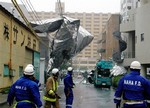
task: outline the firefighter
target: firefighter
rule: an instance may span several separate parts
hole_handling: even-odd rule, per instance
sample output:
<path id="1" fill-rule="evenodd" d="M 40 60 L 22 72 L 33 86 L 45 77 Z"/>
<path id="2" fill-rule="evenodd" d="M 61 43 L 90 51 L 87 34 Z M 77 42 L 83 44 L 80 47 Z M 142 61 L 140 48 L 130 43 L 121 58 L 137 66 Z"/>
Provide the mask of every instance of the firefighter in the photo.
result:
<path id="1" fill-rule="evenodd" d="M 41 85 L 41 84 L 38 79 L 37 79 L 34 77 L 31 79 L 36 82 L 38 85 L 39 88 Z M 31 64 L 26 65 L 28 66 L 31 67 L 29 66 L 33 67 L 34 70 L 34 66 Z"/>
<path id="2" fill-rule="evenodd" d="M 45 99 L 45 103 L 44 108 L 51 108 L 52 105 L 53 107 L 54 108 L 60 108 L 59 103 L 60 96 L 57 94 L 58 83 L 57 79 L 58 81 L 59 71 L 57 68 L 53 68 L 55 69 L 52 69 L 52 76 L 51 76 L 47 79 L 46 86 L 46 92 L 44 96 L 43 97 L 44 101 Z"/>
<path id="3" fill-rule="evenodd" d="M 118 86 L 115 93 L 114 103 L 116 103 L 116 108 L 120 108 L 121 99 L 121 95 L 123 99 L 122 104 L 123 102 L 123 108 L 147 108 L 146 105 L 145 98 L 146 100 L 146 95 L 150 96 L 150 89 L 149 91 L 150 86 L 150 82 L 145 78 L 141 76 L 140 75 L 141 65 L 139 61 L 133 61 L 130 66 L 130 73 L 126 75 L 122 78 L 120 80 L 118 84 Z"/>
<path id="4" fill-rule="evenodd" d="M 68 72 L 64 79 L 64 91 L 66 98 L 66 108 L 72 108 L 73 101 L 74 95 L 73 97 L 73 92 L 72 88 L 74 88 L 75 84 L 74 85 L 72 77 L 73 69 L 72 67 L 68 67 L 67 71 L 68 69 Z"/>
<path id="5" fill-rule="evenodd" d="M 19 79 L 12 85 L 8 94 L 7 101 L 10 107 L 11 106 L 13 105 L 13 101 L 15 97 L 16 103 L 14 106 L 14 108 L 36 108 L 36 107 L 40 108 L 42 105 L 42 101 L 41 103 L 39 89 L 37 83 L 32 80 L 34 74 L 34 70 L 33 67 L 29 66 L 26 66 L 24 70 L 24 76 Z"/>

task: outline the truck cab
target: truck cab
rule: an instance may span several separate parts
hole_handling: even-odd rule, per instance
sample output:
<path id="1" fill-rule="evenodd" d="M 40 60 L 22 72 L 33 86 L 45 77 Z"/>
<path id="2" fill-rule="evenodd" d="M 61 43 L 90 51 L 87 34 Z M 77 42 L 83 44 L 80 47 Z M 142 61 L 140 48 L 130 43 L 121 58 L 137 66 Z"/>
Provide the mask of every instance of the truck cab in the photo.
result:
<path id="1" fill-rule="evenodd" d="M 112 80 L 110 76 L 110 70 L 108 69 L 98 69 L 95 71 L 94 78 L 94 86 L 96 87 L 100 86 L 98 87 L 105 87 L 110 88 L 112 84 Z"/>
<path id="2" fill-rule="evenodd" d="M 94 74 L 94 86 L 97 87 L 105 87 L 110 89 L 110 88 L 112 84 L 112 79 L 110 75 L 111 74 L 110 69 L 112 69 L 112 63 L 113 65 L 112 61 L 101 61 L 97 63 L 96 66 Z"/>

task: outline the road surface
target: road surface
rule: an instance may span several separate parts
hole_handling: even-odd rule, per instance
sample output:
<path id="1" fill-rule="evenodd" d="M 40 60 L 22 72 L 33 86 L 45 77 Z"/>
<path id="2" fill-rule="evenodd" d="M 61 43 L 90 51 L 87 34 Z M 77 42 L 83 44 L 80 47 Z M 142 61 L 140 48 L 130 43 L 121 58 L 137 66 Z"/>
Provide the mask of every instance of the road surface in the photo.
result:
<path id="1" fill-rule="evenodd" d="M 73 89 L 74 93 L 74 99 L 73 108 L 115 108 L 115 104 L 113 103 L 114 91 L 113 89 L 101 88 L 103 89 L 99 88 L 95 88 L 94 85 L 90 84 L 87 84 L 83 82 L 81 82 L 81 79 L 77 79 L 76 81 L 75 79 L 76 87 Z M 65 108 L 65 96 L 63 92 L 63 84 L 62 82 L 59 86 L 59 90 L 58 93 L 59 93 L 61 97 L 60 102 L 60 108 Z M 0 108 L 9 108 L 7 104 L 3 104 L 5 105 L 1 105 Z M 41 93 L 41 98 L 44 94 L 44 90 L 39 92 Z M 43 102 L 43 103 L 45 102 L 41 99 Z"/>

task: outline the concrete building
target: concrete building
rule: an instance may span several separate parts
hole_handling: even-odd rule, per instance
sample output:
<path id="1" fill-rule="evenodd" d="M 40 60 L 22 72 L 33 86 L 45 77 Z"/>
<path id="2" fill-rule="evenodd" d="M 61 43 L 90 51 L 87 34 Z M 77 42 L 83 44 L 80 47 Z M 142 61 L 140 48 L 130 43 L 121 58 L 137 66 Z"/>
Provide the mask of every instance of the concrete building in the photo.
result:
<path id="1" fill-rule="evenodd" d="M 128 22 L 129 21 L 129 17 L 131 16 L 128 15 L 128 11 L 132 9 L 134 9 L 140 6 L 140 4 L 139 0 L 121 0 L 121 13 L 120 11 L 121 17 L 121 22 L 124 23 Z"/>
<path id="2" fill-rule="evenodd" d="M 114 38 L 116 37 L 112 35 L 114 34 L 112 33 L 120 31 L 119 28 L 120 30 L 120 14 L 112 14 L 108 21 L 107 22 L 107 23 L 102 31 L 102 35 L 101 33 L 102 37 L 101 40 L 99 40 L 100 47 L 99 52 L 101 56 L 101 59 L 110 60 L 112 60 L 112 55 L 117 52 L 119 51 L 119 44 L 118 39 Z"/>
<path id="3" fill-rule="evenodd" d="M 1 5 L 0 6 L 0 48 L 0 91 L 2 87 L 3 88 L 11 86 L 21 75 L 22 77 L 24 67 L 29 63 L 34 65 L 35 67 L 36 72 L 35 75 L 38 80 L 39 76 L 39 69 L 40 61 L 39 44 L 39 40 L 37 36 L 24 24 L 19 20 L 16 18 L 8 11 Z"/>
<path id="4" fill-rule="evenodd" d="M 111 15 L 111 13 L 88 13 L 82 12 L 84 13 L 79 13 L 75 12 L 75 13 L 66 12 L 64 11 L 65 7 L 63 3 L 62 8 L 62 10 L 66 16 L 78 19 L 80 19 L 80 25 L 83 27 L 94 36 L 94 38 L 92 42 L 79 54 L 74 58 L 72 63 L 75 65 L 78 67 L 85 69 L 91 69 L 95 67 L 95 62 L 96 64 L 99 55 L 98 55 L 97 51 L 98 47 L 97 42 L 100 37 L 101 39 L 100 34 L 101 32 Z M 47 19 L 49 19 L 54 18 L 58 16 L 58 12 L 36 12 L 37 15 L 40 20 Z M 36 18 L 32 12 L 30 12 L 30 16 L 31 15 L 28 19 L 31 21 L 35 21 Z M 56 5 L 56 10 L 58 10 L 57 7 L 57 2 Z M 73 63 L 78 63 L 76 64 Z"/>
<path id="5" fill-rule="evenodd" d="M 150 0 L 140 0 L 140 5 L 139 7 L 135 9 L 131 9 L 128 13 L 130 17 L 129 16 L 129 21 L 125 23 L 121 23 L 120 26 L 120 30 L 123 34 L 124 32 L 124 36 L 123 36 L 127 43 L 128 48 L 124 51 L 125 57 L 123 64 L 125 66 L 128 68 L 129 68 L 130 64 L 133 60 L 137 60 L 141 62 L 142 66 L 142 74 L 143 76 L 147 76 L 148 71 L 149 73 L 150 65 L 150 50 L 148 50 L 149 48 L 150 34 L 150 30 L 147 28 L 150 28 L 149 21 L 150 23 L 150 16 L 149 12 L 150 8 Z"/>
<path id="6" fill-rule="evenodd" d="M 42 34 L 38 33 L 37 33 L 38 36 L 40 40 L 39 46 L 40 58 L 40 67 L 39 65 L 40 70 L 40 77 L 38 76 L 37 76 L 39 79 L 41 84 L 43 84 L 43 82 L 45 79 L 44 80 L 46 73 L 45 75 L 45 71 L 48 65 L 48 63 L 50 56 L 50 46 L 51 48 L 50 43 L 51 43 L 47 35 L 49 34 L 45 33 Z M 0 2 L 1 5 L 7 9 L 7 11 L 8 11 L 16 18 L 25 24 L 26 24 L 25 22 L 15 7 L 12 3 L 2 2 Z M 19 4 L 19 6 L 21 9 L 23 13 L 26 17 L 27 19 L 29 15 L 27 8 L 25 8 L 25 6 L 21 4 Z M 58 13 L 56 14 L 59 14 L 59 12 L 57 9 Z M 42 75 L 44 74 L 44 76 L 41 76 Z M 43 66 L 44 63 L 44 68 Z"/>

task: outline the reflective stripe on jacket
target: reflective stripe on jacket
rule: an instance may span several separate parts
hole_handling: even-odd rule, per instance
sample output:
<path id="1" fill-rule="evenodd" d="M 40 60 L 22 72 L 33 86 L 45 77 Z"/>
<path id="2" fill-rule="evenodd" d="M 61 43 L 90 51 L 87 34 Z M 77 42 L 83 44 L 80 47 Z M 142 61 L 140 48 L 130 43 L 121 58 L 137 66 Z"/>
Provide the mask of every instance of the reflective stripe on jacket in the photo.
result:
<path id="1" fill-rule="evenodd" d="M 43 95 L 43 100 L 52 102 L 56 102 L 56 98 L 51 98 L 44 96 Z"/>
<path id="2" fill-rule="evenodd" d="M 19 102 L 26 102 L 31 103 L 35 105 L 34 103 L 28 100 L 24 100 L 16 102 L 13 108 L 17 108 L 16 107 Z"/>

